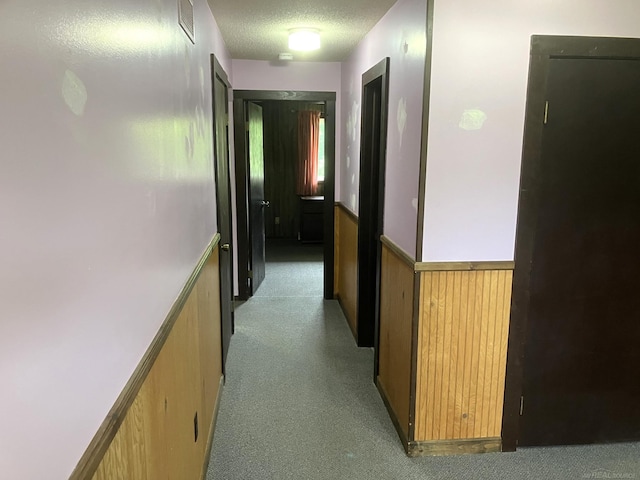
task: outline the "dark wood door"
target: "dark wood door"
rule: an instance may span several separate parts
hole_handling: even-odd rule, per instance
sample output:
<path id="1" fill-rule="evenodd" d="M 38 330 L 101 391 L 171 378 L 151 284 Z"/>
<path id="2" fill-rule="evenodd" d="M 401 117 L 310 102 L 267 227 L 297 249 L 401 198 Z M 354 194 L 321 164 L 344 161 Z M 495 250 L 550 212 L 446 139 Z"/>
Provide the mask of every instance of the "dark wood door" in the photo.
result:
<path id="1" fill-rule="evenodd" d="M 387 83 L 388 59 L 385 59 L 363 75 L 361 131 L 358 242 L 358 286 L 357 315 L 357 342 L 360 347 L 374 347 L 379 303 L 380 264 L 380 237 L 383 231 L 384 189 L 386 137 Z"/>
<path id="2" fill-rule="evenodd" d="M 252 102 L 247 103 L 247 114 L 249 129 L 248 135 L 249 153 L 249 203 L 251 255 L 251 274 L 250 278 L 251 294 L 255 294 L 265 277 L 265 210 L 269 204 L 264 197 L 264 152 L 262 107 Z"/>
<path id="3" fill-rule="evenodd" d="M 636 296 L 640 290 L 640 140 L 640 61 L 597 59 L 551 59 L 547 81 L 547 117 L 543 132 L 540 169 L 536 187 L 539 205 L 535 220 L 536 225 L 530 276 L 530 298 L 525 352 L 522 414 L 519 445 L 570 444 L 640 439 L 640 304 Z"/>
<path id="4" fill-rule="evenodd" d="M 220 235 L 220 270 L 221 316 L 223 367 L 224 368 L 232 334 L 234 329 L 233 306 L 233 292 L 232 281 L 233 277 L 232 264 L 232 230 L 228 135 L 228 84 L 226 76 L 215 59 L 213 59 L 214 119 L 215 168 L 217 203 L 217 211 L 218 231 Z"/>

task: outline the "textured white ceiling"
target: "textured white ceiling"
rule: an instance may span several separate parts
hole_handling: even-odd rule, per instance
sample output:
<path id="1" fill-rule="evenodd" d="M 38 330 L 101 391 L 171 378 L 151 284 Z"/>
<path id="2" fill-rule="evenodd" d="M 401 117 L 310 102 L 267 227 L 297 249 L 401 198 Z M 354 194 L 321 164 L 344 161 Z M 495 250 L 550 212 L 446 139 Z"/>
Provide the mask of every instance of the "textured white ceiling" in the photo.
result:
<path id="1" fill-rule="evenodd" d="M 279 53 L 288 52 L 288 31 L 293 28 L 308 27 L 320 30 L 322 46 L 320 50 L 315 52 L 292 52 L 296 61 L 344 61 L 359 42 L 397 0 L 208 0 L 232 58 L 239 59 L 268 60 L 277 60 Z"/>

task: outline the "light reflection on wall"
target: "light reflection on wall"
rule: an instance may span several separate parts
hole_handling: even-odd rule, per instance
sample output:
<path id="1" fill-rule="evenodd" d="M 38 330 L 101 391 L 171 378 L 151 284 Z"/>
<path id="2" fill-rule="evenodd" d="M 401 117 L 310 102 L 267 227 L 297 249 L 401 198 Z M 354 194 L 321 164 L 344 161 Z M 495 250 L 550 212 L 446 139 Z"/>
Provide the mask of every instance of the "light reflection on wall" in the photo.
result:
<path id="1" fill-rule="evenodd" d="M 67 18 L 52 27 L 61 41 L 75 49 L 79 48 L 85 51 L 109 57 L 114 56 L 129 56 L 164 51 L 172 45 L 176 37 L 176 30 L 159 22 L 137 21 L 121 18 L 106 17 L 102 18 L 83 19 L 83 21 L 70 23 Z"/>
<path id="2" fill-rule="evenodd" d="M 402 43 L 402 50 L 404 54 L 413 57 L 424 58 L 426 51 L 427 42 L 426 35 L 422 32 L 412 32 L 407 37 L 403 36 Z"/>
<path id="3" fill-rule="evenodd" d="M 147 181 L 171 182 L 182 181 L 192 182 L 210 181 L 213 176 L 213 151 L 210 119 L 206 118 L 202 104 L 192 105 L 190 83 L 194 51 L 192 45 L 181 42 L 182 33 L 175 25 L 148 17 L 135 18 L 113 15 L 103 16 L 95 15 L 78 21 L 75 17 L 53 20 L 56 42 L 65 44 L 74 50 L 81 50 L 102 58 L 117 57 L 172 57 L 184 63 L 184 75 L 180 84 L 172 84 L 176 79 L 171 77 L 147 78 L 146 62 L 140 64 L 139 74 L 129 79 L 118 79 L 112 83 L 113 89 L 111 93 L 114 102 L 124 102 L 136 108 L 151 107 L 152 98 L 146 96 L 147 83 L 152 80 L 159 87 L 171 92 L 183 92 L 179 99 L 181 114 L 168 116 L 157 115 L 147 116 L 141 111 L 132 117 L 115 119 L 116 131 L 103 130 L 104 139 L 111 141 L 121 135 L 128 139 L 125 143 L 132 145 L 136 152 L 135 161 L 112 159 L 108 167 L 126 173 L 127 177 Z M 205 98 L 205 85 L 201 85 L 200 97 Z M 100 111 L 103 120 L 106 112 Z"/>
<path id="4" fill-rule="evenodd" d="M 469 131 L 478 130 L 482 129 L 487 118 L 486 113 L 481 110 L 477 109 L 468 109 L 463 112 L 459 124 L 459 126 L 461 129 Z"/>
<path id="5" fill-rule="evenodd" d="M 132 143 L 136 144 L 138 151 L 136 161 L 121 166 L 126 169 L 128 176 L 141 180 L 165 181 L 201 181 L 210 180 L 213 175 L 213 149 L 211 136 L 206 134 L 208 130 L 197 128 L 197 123 L 206 122 L 205 118 L 183 117 L 179 118 L 169 117 L 156 117 L 154 118 L 139 118 L 128 123 L 125 127 Z"/>

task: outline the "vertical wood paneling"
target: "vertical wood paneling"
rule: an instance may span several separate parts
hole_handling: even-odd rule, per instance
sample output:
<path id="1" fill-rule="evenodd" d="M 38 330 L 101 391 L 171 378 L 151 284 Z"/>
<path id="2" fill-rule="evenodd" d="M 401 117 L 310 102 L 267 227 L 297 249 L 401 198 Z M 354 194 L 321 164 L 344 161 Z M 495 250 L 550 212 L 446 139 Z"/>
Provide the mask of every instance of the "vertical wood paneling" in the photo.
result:
<path id="1" fill-rule="evenodd" d="M 506 362 L 506 354 L 512 275 L 510 270 L 485 270 L 481 271 L 444 271 L 422 272 L 418 338 L 415 441 L 491 438 L 500 436 Z"/>
<path id="2" fill-rule="evenodd" d="M 354 218 L 339 205 L 335 211 L 335 252 L 334 261 L 335 265 L 334 272 L 334 294 L 339 300 L 353 334 L 357 339 L 357 253 L 358 225 Z"/>
<path id="3" fill-rule="evenodd" d="M 220 301 L 219 250 L 215 249 L 212 254 L 211 261 L 207 263 L 201 275 L 203 279 L 196 285 L 198 304 L 198 339 L 199 343 L 202 386 L 201 391 L 201 402 L 203 410 L 201 424 L 203 433 L 207 436 L 214 417 L 216 405 L 215 401 L 218 397 L 222 372 L 222 357 L 220 347 L 222 341 L 220 325 L 221 319 L 221 312 L 218 306 Z M 202 447 L 207 451 L 204 441 Z"/>
<path id="4" fill-rule="evenodd" d="M 414 284 L 414 270 L 383 244 L 382 251 L 379 348 L 379 371 L 377 381 L 383 391 L 400 427 L 407 438 L 409 425 L 411 370 L 411 357 Z"/>
<path id="5" fill-rule="evenodd" d="M 155 480 L 161 478 L 173 480 L 200 479 L 222 376 L 221 357 L 219 266 L 219 251 L 215 248 L 203 268 L 168 337 L 93 477 L 94 480 Z M 199 436 L 196 442 L 194 436 L 194 415 L 198 412 Z"/>
<path id="6" fill-rule="evenodd" d="M 436 401 L 440 399 L 435 396 L 436 389 L 436 373 L 438 373 L 436 366 L 436 361 L 438 354 L 438 337 L 438 322 L 432 322 L 424 327 L 429 329 L 428 346 L 426 362 L 426 370 L 418 379 L 425 378 L 427 384 L 435 387 L 422 396 L 418 396 L 417 399 L 427 397 L 427 402 L 421 402 L 419 399 L 419 404 L 424 404 L 429 411 L 436 411 Z M 427 276 L 423 276 L 423 281 L 421 282 L 424 287 L 422 291 L 422 298 L 427 298 L 428 295 L 439 291 L 439 277 L 431 275 Z M 430 300 L 426 306 L 429 310 L 430 315 L 438 316 L 438 301 Z M 434 423 L 428 424 L 429 430 L 429 437 L 435 436 L 434 427 Z M 424 359 L 421 355 L 421 350 L 418 351 L 417 363 L 421 365 L 425 363 Z M 420 409 L 416 407 L 416 414 L 419 414 Z M 419 383 L 415 387 L 419 389 Z"/>

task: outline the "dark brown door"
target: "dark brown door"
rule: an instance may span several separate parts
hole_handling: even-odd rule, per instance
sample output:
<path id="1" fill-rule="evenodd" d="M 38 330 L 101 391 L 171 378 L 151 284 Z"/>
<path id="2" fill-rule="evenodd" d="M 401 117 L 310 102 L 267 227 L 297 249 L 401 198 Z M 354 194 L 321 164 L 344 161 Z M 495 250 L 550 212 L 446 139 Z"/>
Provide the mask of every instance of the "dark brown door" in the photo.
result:
<path id="1" fill-rule="evenodd" d="M 248 137 L 249 151 L 249 210 L 250 222 L 249 229 L 251 248 L 251 274 L 250 278 L 251 294 L 255 294 L 265 277 L 265 214 L 264 209 L 270 205 L 264 198 L 264 152 L 262 107 L 252 102 L 247 103 L 247 115 L 249 127 Z"/>
<path id="2" fill-rule="evenodd" d="M 212 59 L 213 80 L 214 96 L 214 132 L 215 154 L 215 168 L 217 203 L 217 211 L 218 231 L 221 237 L 220 242 L 220 267 L 221 313 L 223 368 L 224 368 L 234 326 L 233 312 L 232 263 L 232 229 L 228 137 L 228 82 L 225 74 L 213 56 Z"/>
<path id="3" fill-rule="evenodd" d="M 379 303 L 380 263 L 380 237 L 383 231 L 384 189 L 385 172 L 387 101 L 388 58 L 363 74 L 360 170 L 358 239 L 358 287 L 357 316 L 357 342 L 360 347 L 374 347 Z"/>
<path id="4" fill-rule="evenodd" d="M 547 118 L 543 133 L 540 169 L 536 189 L 539 205 L 537 216 L 530 277 L 530 298 L 525 353 L 522 413 L 519 445 L 570 444 L 640 439 L 640 303 L 637 298 L 640 287 L 640 132 L 640 61 L 599 59 L 551 59 L 547 82 Z"/>

